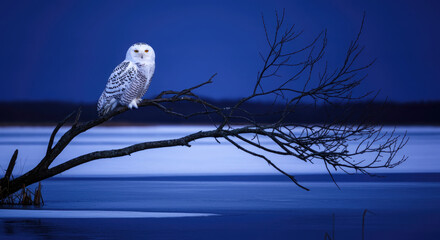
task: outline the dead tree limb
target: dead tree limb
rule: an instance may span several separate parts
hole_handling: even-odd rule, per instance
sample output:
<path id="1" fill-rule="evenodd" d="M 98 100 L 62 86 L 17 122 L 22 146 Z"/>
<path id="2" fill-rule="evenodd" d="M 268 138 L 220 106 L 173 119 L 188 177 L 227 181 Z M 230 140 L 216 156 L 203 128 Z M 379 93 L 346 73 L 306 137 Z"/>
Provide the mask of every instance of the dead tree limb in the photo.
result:
<path id="1" fill-rule="evenodd" d="M 80 122 L 80 110 L 69 115 L 54 128 L 48 143 L 46 154 L 35 168 L 5 184 L 2 180 L 0 198 L 4 198 L 26 186 L 56 175 L 79 165 L 96 160 L 124 156 L 140 151 L 158 148 L 181 146 L 189 146 L 193 141 L 204 138 L 223 139 L 244 152 L 261 159 L 303 189 L 309 190 L 297 181 L 293 174 L 277 166 L 271 158 L 277 155 L 294 160 L 298 160 L 310 163 L 321 162 L 333 179 L 332 172 L 339 170 L 349 173 L 357 172 L 368 174 L 370 169 L 395 167 L 406 160 L 405 156 L 396 159 L 396 154 L 403 148 L 407 141 L 407 136 L 398 136 L 393 132 L 384 132 L 381 127 L 369 125 L 366 121 L 360 124 L 349 124 L 350 110 L 340 116 L 335 116 L 328 122 L 319 124 L 307 125 L 288 122 L 288 116 L 296 113 L 298 104 L 305 101 L 311 101 L 315 104 L 331 105 L 363 99 L 369 94 L 356 95 L 352 92 L 366 77 L 365 70 L 371 66 L 374 61 L 361 66 L 357 62 L 364 48 L 359 43 L 364 24 L 364 18 L 356 38 L 349 44 L 345 57 L 337 67 L 331 69 L 325 59 L 327 40 L 327 31 L 320 32 L 307 46 L 299 47 L 295 44 L 302 32 L 297 32 L 294 27 L 285 23 L 285 14 L 283 10 L 282 14 L 276 14 L 275 28 L 269 28 L 263 16 L 263 25 L 267 42 L 267 50 L 259 53 L 263 63 L 249 94 L 230 106 L 218 106 L 198 96 L 194 91 L 211 83 L 215 74 L 207 81 L 193 87 L 179 91 L 164 91 L 155 98 L 141 101 L 139 108 L 155 107 L 172 116 L 190 118 L 203 116 L 221 121 L 212 121 L 216 129 L 208 131 L 200 131 L 180 138 L 158 141 L 142 142 L 118 149 L 96 151 L 76 157 L 54 166 L 51 165 L 73 139 L 82 133 L 105 122 L 114 117 L 128 111 L 127 107 L 120 106 L 112 112 L 104 116 L 88 122 Z M 273 101 L 274 111 L 262 113 L 252 112 L 245 105 L 259 99 Z M 169 103 L 183 103 L 184 101 L 201 107 L 202 111 L 186 113 L 170 108 Z M 58 130 L 76 114 L 75 120 L 68 131 L 55 141 Z M 273 114 L 278 118 L 272 122 L 260 122 L 257 117 L 263 114 Z M 238 120 L 242 125 L 236 126 L 231 123 Z M 10 178 L 9 167 L 4 179 Z"/>
<path id="2" fill-rule="evenodd" d="M 4 177 L 0 180 L 1 181 L 3 186 L 3 182 L 5 182 L 5 184 L 10 181 L 10 180 L 12 173 L 13 169 L 14 169 L 18 154 L 18 150 L 17 148 L 14 152 L 12 157 L 11 158 L 6 171 Z"/>

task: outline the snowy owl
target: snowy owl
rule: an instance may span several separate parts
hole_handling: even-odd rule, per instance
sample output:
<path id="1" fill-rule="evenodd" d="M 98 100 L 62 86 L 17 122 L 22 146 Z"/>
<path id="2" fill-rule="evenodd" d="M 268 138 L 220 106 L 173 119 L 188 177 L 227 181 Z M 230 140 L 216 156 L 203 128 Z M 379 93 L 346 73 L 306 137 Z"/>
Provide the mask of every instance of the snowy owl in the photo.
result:
<path id="1" fill-rule="evenodd" d="M 143 43 L 136 43 L 128 49 L 125 60 L 115 68 L 109 78 L 105 89 L 99 99 L 97 107 L 98 115 L 103 116 L 115 109 L 117 105 L 128 106 L 129 109 L 136 108 L 142 97 L 146 92 L 150 84 L 155 68 L 155 52 L 150 45 Z"/>

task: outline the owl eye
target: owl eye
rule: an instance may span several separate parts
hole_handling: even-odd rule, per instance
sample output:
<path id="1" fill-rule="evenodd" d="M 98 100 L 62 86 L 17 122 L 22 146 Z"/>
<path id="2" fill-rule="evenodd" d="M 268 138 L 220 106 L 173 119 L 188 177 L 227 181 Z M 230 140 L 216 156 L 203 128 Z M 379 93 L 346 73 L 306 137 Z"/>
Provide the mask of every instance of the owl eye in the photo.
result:
<path id="1" fill-rule="evenodd" d="M 145 50 L 146 53 L 150 52 L 148 51 L 150 50 Z"/>
<path id="2" fill-rule="evenodd" d="M 139 51 L 138 50 L 134 50 L 134 52 L 138 53 Z"/>

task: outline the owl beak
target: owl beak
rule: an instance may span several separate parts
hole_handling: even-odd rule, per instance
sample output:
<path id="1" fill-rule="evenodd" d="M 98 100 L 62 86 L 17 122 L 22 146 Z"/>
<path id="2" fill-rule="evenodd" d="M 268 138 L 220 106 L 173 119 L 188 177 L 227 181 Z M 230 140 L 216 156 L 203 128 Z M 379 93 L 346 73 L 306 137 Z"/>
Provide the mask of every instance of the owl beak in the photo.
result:
<path id="1" fill-rule="evenodd" d="M 145 58 L 144 57 L 143 53 L 142 55 L 141 53 L 141 59 Z"/>

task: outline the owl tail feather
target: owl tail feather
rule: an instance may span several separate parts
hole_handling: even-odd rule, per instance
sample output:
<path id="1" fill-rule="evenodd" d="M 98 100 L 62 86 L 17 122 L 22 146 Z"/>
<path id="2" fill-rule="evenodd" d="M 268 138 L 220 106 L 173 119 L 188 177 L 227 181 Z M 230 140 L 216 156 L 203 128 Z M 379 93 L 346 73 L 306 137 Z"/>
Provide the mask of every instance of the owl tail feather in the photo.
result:
<path id="1" fill-rule="evenodd" d="M 113 98 L 114 99 L 112 99 L 103 106 L 98 113 L 100 117 L 101 117 L 109 113 L 116 108 L 117 104 L 118 104 L 117 100 Z"/>

